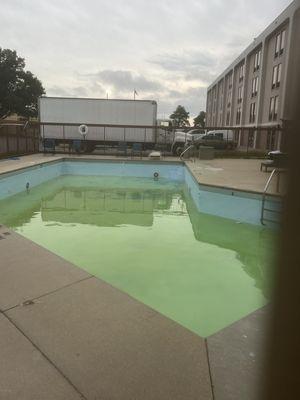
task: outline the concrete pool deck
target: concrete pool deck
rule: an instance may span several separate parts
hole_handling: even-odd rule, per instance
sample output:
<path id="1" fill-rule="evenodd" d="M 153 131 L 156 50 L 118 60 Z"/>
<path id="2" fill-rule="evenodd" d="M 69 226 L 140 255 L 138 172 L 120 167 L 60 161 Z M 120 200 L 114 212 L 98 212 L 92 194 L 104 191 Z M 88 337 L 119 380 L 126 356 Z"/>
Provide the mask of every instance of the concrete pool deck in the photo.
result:
<path id="1" fill-rule="evenodd" d="M 124 399 L 163 400 L 168 399 L 202 400 L 256 399 L 260 373 L 265 324 L 266 309 L 261 309 L 206 339 L 200 337 L 115 288 L 83 271 L 45 249 L 1 225 L 0 230 L 1 277 L 0 287 L 0 398 L 11 400 L 18 398 L 26 400 L 39 399 Z"/>
<path id="2" fill-rule="evenodd" d="M 11 399 L 100 399 L 212 399 L 211 385 L 205 340 L 120 291 L 92 276 L 3 226 L 0 230 L 1 277 L 0 286 L 0 398 Z"/>
<path id="3" fill-rule="evenodd" d="M 178 399 L 253 400 L 257 398 L 262 370 L 263 347 L 267 321 L 268 310 L 263 308 L 227 327 L 206 339 L 200 337 L 108 284 L 80 269 L 4 226 L 0 227 L 0 399 L 10 400 L 15 399 L 29 400 L 36 399 L 94 399 L 154 400 Z M 200 182 L 205 184 L 238 185 L 237 189 L 261 192 L 268 174 L 259 171 L 260 160 L 213 160 L 188 163 Z M 6 172 L 65 157 L 38 154 L 0 162 L 0 172 Z M 263 179 L 255 184 L 256 168 Z M 86 156 L 81 158 L 112 159 L 112 157 Z M 239 171 L 239 182 L 233 170 L 235 166 Z M 177 157 L 163 159 L 177 161 Z"/>

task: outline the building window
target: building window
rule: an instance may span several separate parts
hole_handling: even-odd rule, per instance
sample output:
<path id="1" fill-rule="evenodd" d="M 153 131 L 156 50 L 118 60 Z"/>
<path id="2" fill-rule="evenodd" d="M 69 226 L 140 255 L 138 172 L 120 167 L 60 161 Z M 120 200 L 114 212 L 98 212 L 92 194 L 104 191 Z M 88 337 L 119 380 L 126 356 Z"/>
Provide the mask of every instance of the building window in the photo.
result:
<path id="1" fill-rule="evenodd" d="M 248 132 L 248 147 L 249 147 L 253 148 L 254 146 L 254 131 L 252 130 Z"/>
<path id="2" fill-rule="evenodd" d="M 278 64 L 277 74 L 276 87 L 279 87 L 280 86 L 281 78 L 282 64 L 280 64 L 282 63 Z"/>
<path id="3" fill-rule="evenodd" d="M 272 89 L 276 88 L 274 87 L 279 87 L 280 85 L 281 78 L 282 64 L 279 64 L 273 67 L 272 84 Z"/>
<path id="4" fill-rule="evenodd" d="M 217 91 L 215 87 L 213 90 L 212 99 L 213 97 L 212 102 L 212 108 L 214 114 L 216 111 L 217 95 Z"/>
<path id="5" fill-rule="evenodd" d="M 228 92 L 227 101 L 227 107 L 230 107 L 231 105 L 232 92 L 230 91 Z"/>
<path id="6" fill-rule="evenodd" d="M 261 50 L 260 50 L 255 54 L 254 65 L 254 72 L 258 70 L 259 70 L 261 61 Z"/>
<path id="7" fill-rule="evenodd" d="M 268 131 L 267 136 L 267 149 L 270 150 L 274 150 L 275 148 L 275 138 L 276 132 L 272 131 Z"/>
<path id="8" fill-rule="evenodd" d="M 280 49 L 280 54 L 282 54 L 284 50 L 285 44 L 285 40 L 286 32 L 284 29 L 281 33 Z"/>
<path id="9" fill-rule="evenodd" d="M 245 68 L 245 64 L 243 64 L 239 66 L 239 82 L 243 81 Z"/>
<path id="10" fill-rule="evenodd" d="M 255 97 L 258 93 L 258 85 L 259 79 L 260 78 L 257 77 L 253 78 L 252 83 L 252 88 L 251 97 Z"/>
<path id="11" fill-rule="evenodd" d="M 233 84 L 233 75 L 232 72 L 228 78 L 228 89 L 231 89 Z"/>
<path id="12" fill-rule="evenodd" d="M 272 88 L 275 88 L 276 85 L 277 75 L 278 66 L 277 65 L 273 67 L 272 82 Z"/>
<path id="13" fill-rule="evenodd" d="M 278 96 L 273 96 L 275 97 L 271 97 L 270 101 L 269 116 L 269 121 L 276 121 L 278 117 Z"/>
<path id="14" fill-rule="evenodd" d="M 274 97 L 271 97 L 270 101 L 269 112 L 269 121 L 272 121 L 273 119 L 274 103 Z"/>
<path id="15" fill-rule="evenodd" d="M 274 101 L 274 109 L 273 120 L 277 120 L 278 116 L 278 96 L 275 96 Z"/>
<path id="16" fill-rule="evenodd" d="M 281 33 L 279 33 L 278 35 L 277 33 L 275 44 L 275 56 L 276 58 L 279 54 L 280 49 Z"/>
<path id="17" fill-rule="evenodd" d="M 254 123 L 256 118 L 256 103 L 251 103 L 250 106 L 250 114 L 249 121 L 250 123 Z"/>
<path id="18" fill-rule="evenodd" d="M 284 50 L 285 44 L 286 31 L 284 30 L 282 31 L 276 35 L 275 46 L 275 57 L 277 57 L 282 54 Z"/>
<path id="19" fill-rule="evenodd" d="M 224 85 L 223 81 L 222 81 L 219 86 L 219 94 L 221 94 L 222 95 L 224 91 Z"/>
<path id="20" fill-rule="evenodd" d="M 230 123 L 230 111 L 228 111 L 226 115 L 226 125 L 228 126 Z"/>
<path id="21" fill-rule="evenodd" d="M 243 86 L 240 86 L 238 89 L 238 93 L 237 100 L 238 104 L 242 102 L 243 96 Z"/>
<path id="22" fill-rule="evenodd" d="M 241 120 L 241 108 L 240 106 L 237 110 L 236 117 L 236 124 L 240 124 Z"/>

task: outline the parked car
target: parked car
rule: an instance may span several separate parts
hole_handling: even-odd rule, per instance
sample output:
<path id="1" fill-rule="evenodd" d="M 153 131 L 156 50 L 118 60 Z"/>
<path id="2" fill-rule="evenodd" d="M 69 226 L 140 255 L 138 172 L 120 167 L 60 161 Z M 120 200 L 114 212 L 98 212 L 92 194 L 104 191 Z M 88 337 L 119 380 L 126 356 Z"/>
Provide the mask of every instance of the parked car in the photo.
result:
<path id="1" fill-rule="evenodd" d="M 213 147 L 217 149 L 231 149 L 235 148 L 237 144 L 234 139 L 234 132 L 230 130 L 217 130 L 213 131 L 209 131 L 207 134 L 203 135 L 196 140 L 195 143 L 198 146 L 209 146 Z"/>

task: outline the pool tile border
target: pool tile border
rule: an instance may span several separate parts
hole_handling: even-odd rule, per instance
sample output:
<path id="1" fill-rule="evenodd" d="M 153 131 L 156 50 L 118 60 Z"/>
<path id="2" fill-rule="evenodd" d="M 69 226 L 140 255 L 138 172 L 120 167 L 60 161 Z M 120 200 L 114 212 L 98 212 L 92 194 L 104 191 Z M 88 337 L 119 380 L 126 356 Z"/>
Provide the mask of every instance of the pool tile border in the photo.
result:
<path id="1" fill-rule="evenodd" d="M 73 162 L 83 162 L 106 163 L 126 163 L 139 164 L 168 165 L 180 165 L 185 166 L 188 171 L 191 175 L 195 183 L 202 189 L 209 191 L 221 193 L 229 195 L 236 195 L 240 197 L 245 197 L 257 199 L 261 199 L 262 191 L 258 191 L 241 189 L 229 186 L 218 185 L 214 184 L 202 183 L 197 178 L 189 163 L 181 160 L 151 160 L 147 159 L 137 160 L 125 158 L 116 159 L 110 158 L 105 159 L 95 158 L 86 158 L 81 156 L 77 157 L 72 156 L 68 157 L 62 156 L 55 159 L 36 162 L 32 165 L 14 168 L 9 171 L 0 172 L 0 179 L 11 176 L 15 174 L 24 172 L 26 170 L 31 170 L 42 165 L 50 165 L 62 162 L 72 161 Z M 278 194 L 268 193 L 267 198 L 277 200 L 282 200 L 282 195 Z"/>

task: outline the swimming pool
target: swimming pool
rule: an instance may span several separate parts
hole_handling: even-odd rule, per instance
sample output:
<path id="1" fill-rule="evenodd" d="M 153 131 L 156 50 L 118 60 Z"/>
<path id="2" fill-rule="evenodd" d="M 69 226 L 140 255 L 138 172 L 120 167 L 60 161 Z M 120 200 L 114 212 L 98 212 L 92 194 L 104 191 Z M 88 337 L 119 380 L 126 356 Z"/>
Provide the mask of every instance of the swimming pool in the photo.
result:
<path id="1" fill-rule="evenodd" d="M 273 230 L 261 226 L 259 222 L 261 201 L 260 196 L 199 186 L 187 168 L 180 163 L 105 162 L 84 161 L 59 161 L 36 166 L 5 175 L 0 178 L 0 223 L 7 225 L 19 233 L 70 261 L 79 267 L 106 281 L 196 333 L 206 337 L 262 306 L 269 300 L 272 283 L 272 272 L 275 234 Z M 154 172 L 159 173 L 159 179 L 153 179 Z"/>

